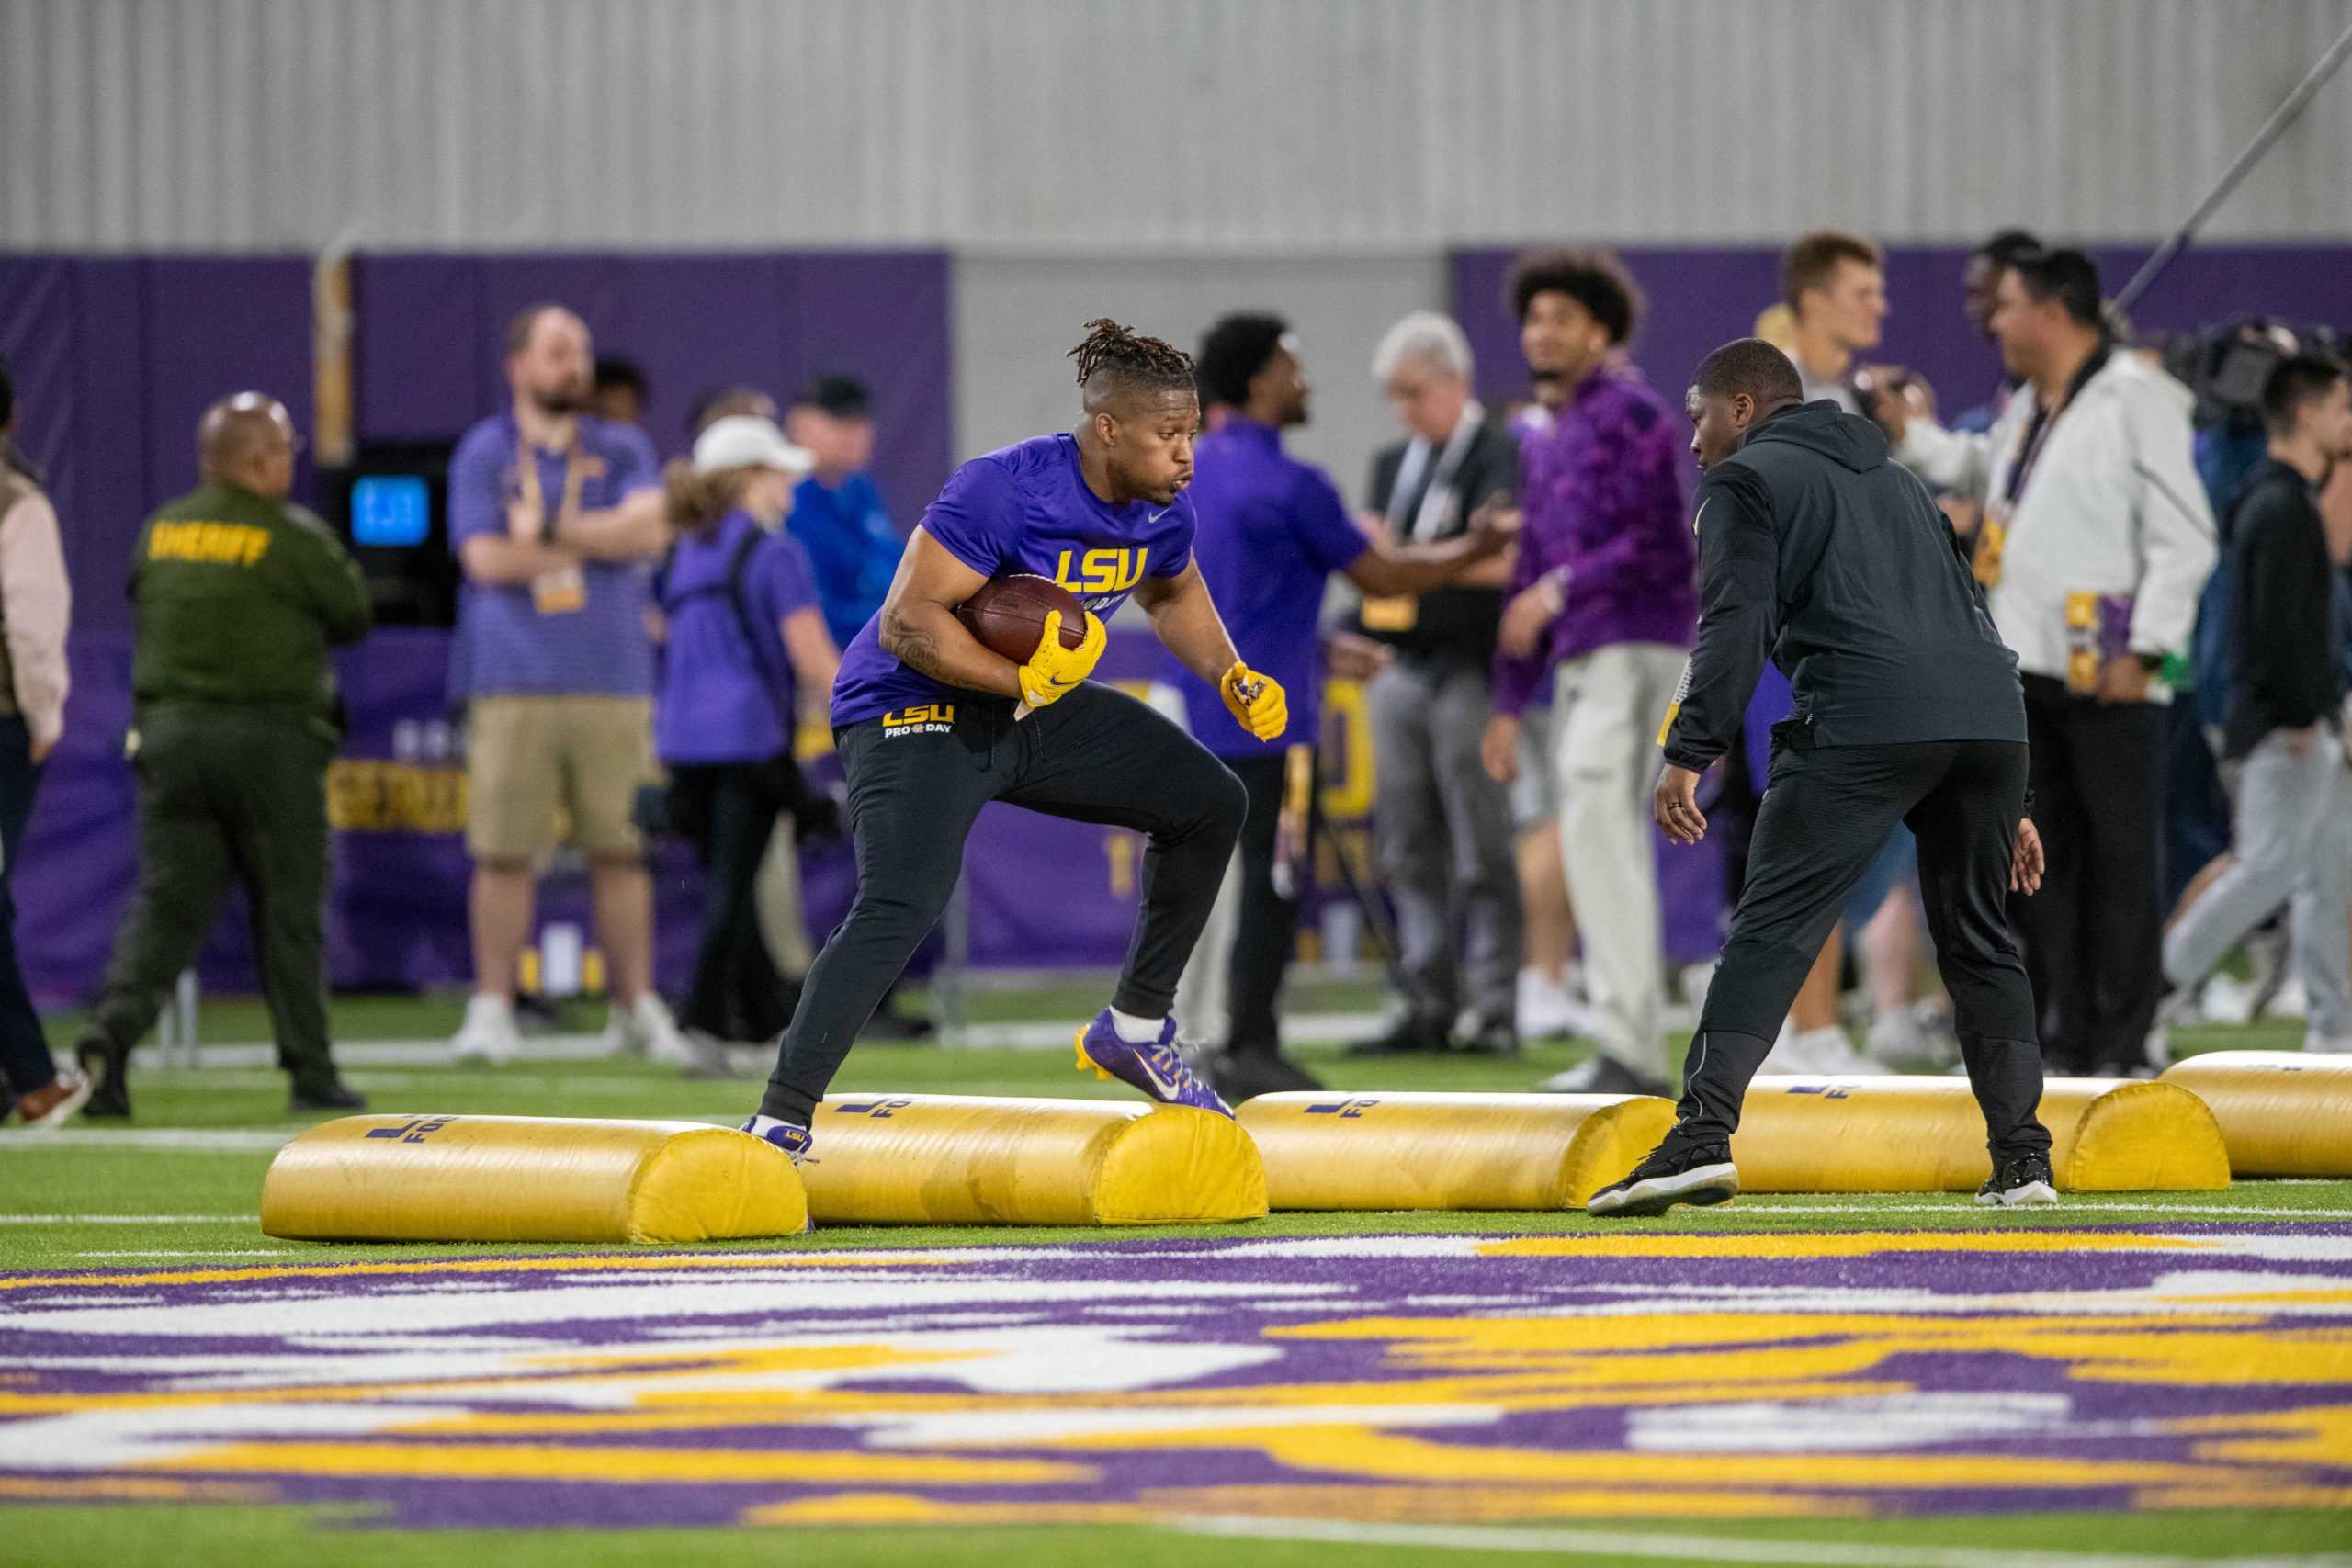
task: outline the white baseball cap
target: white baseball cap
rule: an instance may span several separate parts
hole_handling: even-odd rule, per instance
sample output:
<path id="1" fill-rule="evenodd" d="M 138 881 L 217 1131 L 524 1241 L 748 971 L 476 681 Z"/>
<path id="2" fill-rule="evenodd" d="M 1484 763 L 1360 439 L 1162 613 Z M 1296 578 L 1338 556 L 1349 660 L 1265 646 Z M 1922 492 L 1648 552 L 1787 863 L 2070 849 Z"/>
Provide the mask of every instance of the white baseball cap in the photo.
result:
<path id="1" fill-rule="evenodd" d="M 737 415 L 721 418 L 708 426 L 695 442 L 692 456 L 693 470 L 699 474 L 746 467 L 762 467 L 805 474 L 814 468 L 813 457 L 807 449 L 789 442 L 773 421 L 754 415 Z"/>

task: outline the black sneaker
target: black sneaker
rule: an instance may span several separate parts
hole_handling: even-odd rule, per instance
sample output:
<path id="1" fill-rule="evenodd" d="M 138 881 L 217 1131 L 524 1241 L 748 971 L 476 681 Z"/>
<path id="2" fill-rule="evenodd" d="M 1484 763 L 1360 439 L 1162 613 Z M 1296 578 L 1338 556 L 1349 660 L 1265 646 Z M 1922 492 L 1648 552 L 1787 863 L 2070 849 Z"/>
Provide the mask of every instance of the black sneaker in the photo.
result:
<path id="1" fill-rule="evenodd" d="M 1738 1192 L 1740 1183 L 1726 1143 L 1702 1144 L 1680 1138 L 1679 1131 L 1671 1133 L 1624 1178 L 1594 1192 L 1586 1204 L 1588 1213 L 1599 1217 L 1650 1217 L 1662 1214 L 1677 1204 L 1713 1205 L 1727 1201 Z"/>
<path id="2" fill-rule="evenodd" d="M 1502 1059 L 1515 1058 L 1521 1054 L 1521 1043 L 1514 1023 L 1507 1019 L 1492 1019 L 1480 1023 L 1473 1034 L 1460 1043 L 1458 1048 L 1463 1054 Z"/>
<path id="3" fill-rule="evenodd" d="M 930 1019 L 897 1012 L 886 998 L 884 1004 L 872 1015 L 865 1028 L 858 1032 L 857 1040 L 864 1043 L 915 1043 L 929 1040 L 935 1032 L 935 1026 Z"/>
<path id="4" fill-rule="evenodd" d="M 1448 1029 L 1442 1023 L 1408 1016 L 1380 1036 L 1353 1043 L 1345 1048 L 1344 1055 L 1351 1058 L 1383 1057 L 1395 1055 L 1443 1053 L 1449 1049 Z"/>
<path id="5" fill-rule="evenodd" d="M 298 1081 L 293 1085 L 289 1100 L 289 1113 L 333 1111 L 356 1111 L 366 1110 L 368 1102 L 365 1096 L 345 1085 L 338 1077 L 332 1077 L 310 1082 Z"/>
<path id="6" fill-rule="evenodd" d="M 132 1112 L 128 1090 L 127 1053 L 119 1056 L 102 1040 L 89 1039 L 79 1043 L 74 1053 L 79 1066 L 95 1088 L 80 1113 L 86 1120 L 129 1119 Z"/>
<path id="7" fill-rule="evenodd" d="M 1544 1081 L 1537 1087 L 1544 1092 L 1595 1094 L 1642 1095 L 1673 1099 L 1673 1091 L 1666 1082 L 1625 1066 L 1606 1050 L 1595 1050 L 1587 1060 Z"/>
<path id="8" fill-rule="evenodd" d="M 1979 1206 L 2048 1206 L 2058 1202 L 2052 1169 L 2047 1156 L 2037 1153 L 1998 1158 L 1994 1174 L 1979 1190 L 1975 1201 Z"/>
<path id="9" fill-rule="evenodd" d="M 1318 1091 L 1324 1087 L 1321 1081 L 1279 1054 L 1261 1052 L 1219 1052 L 1200 1064 L 1212 1087 L 1231 1105 L 1261 1094 Z"/>

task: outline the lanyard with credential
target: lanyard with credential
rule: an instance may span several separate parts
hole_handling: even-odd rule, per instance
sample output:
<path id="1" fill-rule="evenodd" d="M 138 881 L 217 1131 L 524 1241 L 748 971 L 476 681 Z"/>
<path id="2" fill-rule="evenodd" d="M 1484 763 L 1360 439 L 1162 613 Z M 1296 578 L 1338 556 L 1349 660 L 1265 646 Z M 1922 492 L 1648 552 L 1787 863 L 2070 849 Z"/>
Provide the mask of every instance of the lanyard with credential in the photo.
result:
<path id="1" fill-rule="evenodd" d="M 2026 434 L 2023 450 L 2007 478 L 2002 499 L 2005 512 L 2014 514 L 2027 481 L 2058 419 L 2090 379 L 2107 364 L 2111 348 L 2102 342 L 2072 378 L 2056 403 L 2046 410 L 2037 403 Z"/>
<path id="2" fill-rule="evenodd" d="M 518 457 L 517 464 L 520 498 L 527 509 L 540 515 L 543 528 L 553 520 L 546 517 L 545 502 L 538 471 L 538 448 L 527 437 L 517 436 Z M 576 433 L 571 444 L 564 448 L 566 469 L 563 491 L 558 505 L 557 517 L 578 511 L 586 476 L 586 465 Z"/>
<path id="3" fill-rule="evenodd" d="M 579 511 L 588 465 L 575 434 L 564 453 L 566 467 L 564 485 L 554 519 L 548 518 L 538 471 L 538 448 L 526 437 L 518 438 L 518 465 L 523 514 L 537 519 L 541 539 L 552 536 L 552 524 Z M 567 614 L 581 609 L 585 604 L 585 576 L 580 564 L 573 560 L 536 576 L 529 584 L 534 609 L 542 615 Z"/>
<path id="4" fill-rule="evenodd" d="M 1474 400 L 1465 405 L 1463 414 L 1442 450 L 1433 456 L 1434 468 L 1421 490 L 1413 518 L 1406 519 L 1392 513 L 1389 520 L 1393 530 L 1408 541 L 1430 536 L 1442 524 L 1442 511 L 1453 495 L 1453 480 L 1484 422 L 1484 408 Z M 1419 471 L 1408 475 L 1399 471 L 1391 498 L 1392 508 L 1399 508 L 1420 479 Z M 1426 469 L 1432 460 L 1427 442 L 1417 442 Z"/>

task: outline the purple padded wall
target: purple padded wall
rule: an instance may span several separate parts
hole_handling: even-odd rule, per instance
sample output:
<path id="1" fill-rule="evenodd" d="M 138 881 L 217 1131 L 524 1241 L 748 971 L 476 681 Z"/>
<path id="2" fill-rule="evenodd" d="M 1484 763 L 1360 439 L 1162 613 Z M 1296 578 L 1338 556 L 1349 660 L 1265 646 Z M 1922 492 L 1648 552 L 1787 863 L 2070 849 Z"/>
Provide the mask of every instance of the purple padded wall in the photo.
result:
<path id="1" fill-rule="evenodd" d="M 127 631 L 130 618 L 122 586 L 130 547 L 148 510 L 195 483 L 194 429 L 201 409 L 226 391 L 265 389 L 287 403 L 300 429 L 308 430 L 311 413 L 310 264 L 299 258 L 100 257 L 0 255 L 0 344 L 18 384 L 20 446 L 48 474 L 76 592 L 76 628 Z"/>
<path id="2" fill-rule="evenodd" d="M 646 427 L 665 456 L 684 448 L 686 412 L 700 392 L 727 383 L 747 383 L 784 398 L 814 375 L 839 370 L 861 376 L 876 391 L 877 430 L 875 471 L 901 525 L 910 525 L 953 466 L 947 257 L 935 252 L 697 254 L 368 255 L 355 262 L 356 418 L 362 437 L 381 440 L 449 439 L 504 399 L 500 338 L 515 311 L 543 299 L 563 303 L 582 315 L 601 352 L 635 360 L 650 382 Z"/>

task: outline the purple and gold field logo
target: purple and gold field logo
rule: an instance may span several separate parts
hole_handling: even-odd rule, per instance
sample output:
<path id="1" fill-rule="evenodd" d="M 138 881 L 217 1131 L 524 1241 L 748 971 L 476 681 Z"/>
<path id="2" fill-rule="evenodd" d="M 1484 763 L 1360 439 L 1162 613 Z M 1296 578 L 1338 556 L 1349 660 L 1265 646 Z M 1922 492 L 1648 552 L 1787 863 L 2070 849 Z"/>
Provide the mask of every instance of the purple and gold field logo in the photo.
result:
<path id="1" fill-rule="evenodd" d="M 528 1258 L 0 1277 L 0 1485 L 15 1495 L 369 1503 L 403 1526 L 1152 1521 L 1203 1517 L 1453 1522 L 1584 1517 L 1838 1517 L 2152 1508 L 2352 1507 L 2352 1226 L 1804 1235 L 1642 1234 L 1149 1241 L 1084 1247 Z"/>

